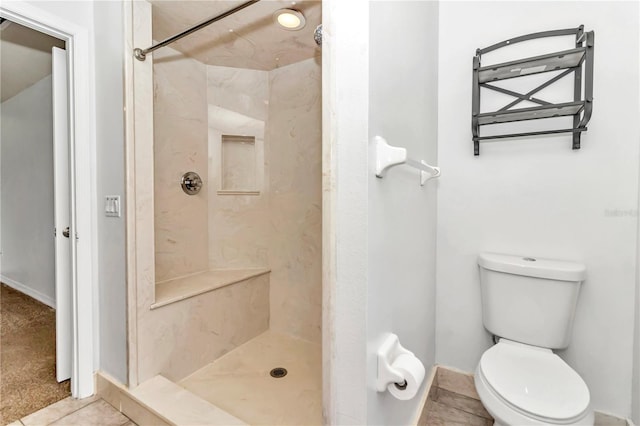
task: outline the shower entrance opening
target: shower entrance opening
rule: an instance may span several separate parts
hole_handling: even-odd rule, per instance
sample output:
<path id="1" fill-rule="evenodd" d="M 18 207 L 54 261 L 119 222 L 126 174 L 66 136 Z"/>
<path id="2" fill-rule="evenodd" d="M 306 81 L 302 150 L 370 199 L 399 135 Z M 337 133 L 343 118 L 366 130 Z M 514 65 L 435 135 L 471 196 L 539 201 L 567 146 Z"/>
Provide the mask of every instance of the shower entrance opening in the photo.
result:
<path id="1" fill-rule="evenodd" d="M 253 424 L 322 424 L 322 352 L 321 348 L 322 260 L 322 140 L 321 51 L 313 36 L 321 18 L 321 1 L 298 1 L 291 15 L 298 19 L 296 32 L 282 28 L 277 17 L 284 13 L 282 3 L 256 0 L 240 4 L 232 14 L 228 3 L 213 1 L 187 2 L 153 0 L 149 2 L 133 2 L 131 12 L 139 26 L 130 28 L 132 44 L 128 77 L 136 99 L 129 105 L 136 125 L 129 128 L 136 147 L 128 144 L 130 158 L 135 160 L 135 194 L 153 190 L 153 202 L 141 204 L 127 216 L 136 237 L 128 243 L 135 268 L 130 268 L 131 293 L 137 304 L 130 307 L 129 340 L 137 350 L 130 352 L 130 386 L 135 387 L 168 379 L 171 385 L 187 391 L 241 422 Z"/>

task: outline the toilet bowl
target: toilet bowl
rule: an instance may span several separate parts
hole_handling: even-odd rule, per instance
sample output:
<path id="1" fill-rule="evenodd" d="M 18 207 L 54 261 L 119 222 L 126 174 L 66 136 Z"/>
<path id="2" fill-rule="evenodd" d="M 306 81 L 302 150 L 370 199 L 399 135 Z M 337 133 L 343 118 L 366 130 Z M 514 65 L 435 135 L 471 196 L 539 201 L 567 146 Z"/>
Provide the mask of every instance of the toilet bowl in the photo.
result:
<path id="1" fill-rule="evenodd" d="M 588 387 L 579 375 L 558 356 L 550 350 L 501 339 L 500 342 L 485 352 L 476 370 L 475 377 L 476 388 L 485 407 L 495 419 L 497 425 L 593 425 L 593 413 L 590 407 L 590 397 Z"/>

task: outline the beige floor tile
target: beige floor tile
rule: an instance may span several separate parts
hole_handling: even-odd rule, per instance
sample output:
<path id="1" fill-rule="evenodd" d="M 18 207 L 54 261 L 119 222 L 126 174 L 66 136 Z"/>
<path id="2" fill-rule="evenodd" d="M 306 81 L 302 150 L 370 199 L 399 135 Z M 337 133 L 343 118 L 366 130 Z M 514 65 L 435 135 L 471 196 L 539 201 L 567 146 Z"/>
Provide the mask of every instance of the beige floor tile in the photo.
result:
<path id="1" fill-rule="evenodd" d="M 434 401 L 428 400 L 425 409 L 427 412 L 426 420 L 423 425 L 430 426 L 449 426 L 454 425 L 477 426 L 488 426 L 493 424 L 493 421 L 467 413 Z"/>
<path id="2" fill-rule="evenodd" d="M 121 426 L 131 421 L 125 416 L 103 400 L 98 400 L 50 424 L 52 425 L 61 426 Z"/>
<path id="3" fill-rule="evenodd" d="M 480 399 L 475 388 L 474 379 L 472 374 L 463 373 L 451 370 L 447 368 L 439 367 L 437 373 L 438 387 L 476 399 Z"/>
<path id="4" fill-rule="evenodd" d="M 182 386 L 206 400 L 252 425 L 322 425 L 322 388 L 321 349 L 319 345 L 293 338 L 284 334 L 268 331 L 234 350 L 180 382 Z M 289 373 L 280 379 L 272 378 L 269 373 L 274 367 L 285 367 Z"/>
<path id="5" fill-rule="evenodd" d="M 595 411 L 594 416 L 594 426 L 627 426 L 627 420 L 622 418 L 617 417 L 607 414 Z"/>
<path id="6" fill-rule="evenodd" d="M 23 423 L 19 420 L 17 420 L 7 425 L 8 426 L 23 426 Z"/>
<path id="7" fill-rule="evenodd" d="M 22 423 L 26 426 L 40 426 L 49 424 L 65 416 L 94 402 L 98 398 L 95 396 L 83 399 L 74 399 L 70 397 L 57 402 L 21 419 Z"/>
<path id="8" fill-rule="evenodd" d="M 435 395 L 432 399 L 435 401 L 453 408 L 481 417 L 488 419 L 492 419 L 492 417 L 486 410 L 480 400 L 475 399 L 459 394 L 447 390 L 442 388 L 437 388 Z"/>

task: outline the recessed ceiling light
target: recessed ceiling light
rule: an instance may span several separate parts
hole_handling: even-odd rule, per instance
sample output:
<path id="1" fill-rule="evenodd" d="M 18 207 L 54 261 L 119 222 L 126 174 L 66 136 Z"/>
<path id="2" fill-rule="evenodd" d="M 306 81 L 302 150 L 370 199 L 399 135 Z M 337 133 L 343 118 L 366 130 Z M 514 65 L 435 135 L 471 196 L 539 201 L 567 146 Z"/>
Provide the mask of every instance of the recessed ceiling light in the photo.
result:
<path id="1" fill-rule="evenodd" d="M 285 8 L 276 11 L 273 16 L 275 20 L 283 29 L 290 30 L 300 30 L 305 26 L 306 22 L 304 15 L 299 11 L 293 9 L 289 9 Z"/>

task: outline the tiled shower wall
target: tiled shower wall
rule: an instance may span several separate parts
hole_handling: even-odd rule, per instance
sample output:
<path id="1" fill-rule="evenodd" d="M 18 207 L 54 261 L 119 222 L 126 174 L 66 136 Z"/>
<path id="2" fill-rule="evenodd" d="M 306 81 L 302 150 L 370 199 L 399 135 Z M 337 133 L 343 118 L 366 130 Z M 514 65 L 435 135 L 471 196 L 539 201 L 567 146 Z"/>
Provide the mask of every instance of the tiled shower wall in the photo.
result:
<path id="1" fill-rule="evenodd" d="M 207 88 L 209 123 L 209 227 L 209 266 L 213 269 L 268 267 L 269 209 L 268 169 L 264 164 L 264 151 L 265 129 L 269 112 L 269 72 L 265 71 L 215 66 L 207 66 Z M 222 188 L 222 180 L 221 135 L 255 136 L 256 163 L 253 172 L 257 178 L 255 188 L 242 188 L 255 190 L 254 194 L 231 194 L 218 193 Z M 236 170 L 235 173 L 249 173 L 249 170 Z"/>
<path id="2" fill-rule="evenodd" d="M 322 259 L 321 254 L 322 197 L 321 124 L 321 67 L 318 60 L 311 59 L 271 71 L 270 78 L 269 119 L 267 127 L 267 159 L 270 171 L 270 217 L 271 233 L 269 241 L 269 260 L 271 268 L 271 328 L 288 333 L 319 344 L 321 340 Z"/>
<path id="3" fill-rule="evenodd" d="M 154 199 L 156 283 L 208 269 L 208 195 L 206 189 L 193 196 L 186 195 L 180 186 L 181 177 L 185 172 L 193 171 L 199 174 L 206 186 L 208 178 L 207 145 L 207 118 L 206 67 L 198 61 L 188 58 L 170 47 L 154 52 Z"/>
<path id="4" fill-rule="evenodd" d="M 204 65 L 169 48 L 157 55 L 154 63 L 155 199 L 156 282 L 211 269 L 233 269 L 270 267 L 271 328 L 320 344 L 321 329 L 321 67 L 318 59 L 310 59 L 268 72 L 263 71 Z M 255 190 L 251 193 L 222 193 L 221 135 L 255 136 Z M 187 171 L 197 171 L 205 182 L 199 195 L 187 196 L 180 187 L 180 176 Z"/>

